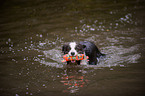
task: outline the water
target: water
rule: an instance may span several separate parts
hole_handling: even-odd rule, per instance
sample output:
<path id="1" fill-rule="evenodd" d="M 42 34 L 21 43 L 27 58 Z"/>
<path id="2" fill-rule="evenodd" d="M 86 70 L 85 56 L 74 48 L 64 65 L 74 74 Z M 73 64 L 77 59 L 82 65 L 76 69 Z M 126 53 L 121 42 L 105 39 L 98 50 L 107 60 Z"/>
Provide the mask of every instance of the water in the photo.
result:
<path id="1" fill-rule="evenodd" d="M 123 0 L 119 1 L 115 0 L 82 0 L 62 0 L 56 1 L 52 0 L 46 1 L 48 0 L 20 0 L 1 1 L 0 9 L 0 60 L 0 95 L 3 96 L 72 96 L 89 96 L 87 95 L 96 96 L 145 96 L 145 70 L 144 59 L 145 59 L 144 52 L 145 41 L 144 16 L 145 4 L 144 0 Z M 90 65 L 72 66 L 74 65 L 67 66 L 63 63 L 61 63 L 62 56 L 61 49 L 62 45 L 68 42 L 75 41 L 86 41 L 84 40 L 93 41 L 98 46 L 102 53 L 108 54 L 105 58 L 100 58 L 97 65 Z"/>

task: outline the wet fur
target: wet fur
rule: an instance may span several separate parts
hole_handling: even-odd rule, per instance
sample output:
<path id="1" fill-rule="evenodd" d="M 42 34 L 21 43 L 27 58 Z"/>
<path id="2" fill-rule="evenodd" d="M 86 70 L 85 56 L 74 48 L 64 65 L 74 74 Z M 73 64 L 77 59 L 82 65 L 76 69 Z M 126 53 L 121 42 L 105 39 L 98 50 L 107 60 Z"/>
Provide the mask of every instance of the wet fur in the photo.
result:
<path id="1" fill-rule="evenodd" d="M 94 43 L 87 41 L 81 41 L 81 42 L 77 44 L 77 42 L 75 48 L 76 54 L 87 54 L 85 55 L 89 57 L 89 64 L 92 65 L 96 65 L 98 61 L 97 62 L 97 58 L 99 58 L 101 56 L 105 56 L 105 54 L 102 54 Z M 68 52 L 71 56 L 71 51 L 70 53 L 71 50 L 70 43 L 68 44 L 63 45 L 62 50 L 62 51 L 64 54 L 68 54 Z M 82 61 L 76 61 L 77 64 L 80 65 L 80 62 Z M 67 64 L 71 63 L 69 62 L 71 61 L 67 61 Z M 72 41 L 71 43 L 73 43 Z"/>

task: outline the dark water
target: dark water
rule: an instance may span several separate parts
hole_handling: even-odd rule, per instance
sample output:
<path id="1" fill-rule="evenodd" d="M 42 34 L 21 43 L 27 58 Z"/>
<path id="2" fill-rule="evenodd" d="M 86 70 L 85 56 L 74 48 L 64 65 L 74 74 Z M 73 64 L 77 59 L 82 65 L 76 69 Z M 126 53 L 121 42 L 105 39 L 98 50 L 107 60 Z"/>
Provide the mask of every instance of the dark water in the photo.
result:
<path id="1" fill-rule="evenodd" d="M 145 28 L 145 1 L 143 0 L 54 0 L 4 0 L 0 2 L 0 95 L 3 96 L 70 96 L 138 96 L 145 96 L 145 50 Z M 72 41 L 83 41 L 85 40 L 92 41 L 100 48 L 101 52 L 108 55 L 104 58 L 100 58 L 98 65 L 94 66 L 84 64 L 80 66 L 67 66 L 61 62 L 61 47 L 64 43 Z"/>

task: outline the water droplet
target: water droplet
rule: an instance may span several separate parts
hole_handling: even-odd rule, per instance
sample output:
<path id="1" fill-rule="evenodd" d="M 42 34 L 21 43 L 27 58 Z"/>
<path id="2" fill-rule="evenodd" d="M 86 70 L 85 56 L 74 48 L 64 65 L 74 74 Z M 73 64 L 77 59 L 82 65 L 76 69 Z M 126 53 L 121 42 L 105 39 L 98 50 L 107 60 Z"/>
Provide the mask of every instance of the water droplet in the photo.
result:
<path id="1" fill-rule="evenodd" d="M 9 37 L 8 42 L 11 42 L 11 39 Z"/>
<path id="2" fill-rule="evenodd" d="M 129 19 L 128 15 L 124 16 L 127 18 L 125 19 Z"/>
<path id="3" fill-rule="evenodd" d="M 110 15 L 111 14 L 114 12 L 110 11 Z"/>
<path id="4" fill-rule="evenodd" d="M 101 31 L 104 31 L 104 29 L 101 29 Z"/>
<path id="5" fill-rule="evenodd" d="M 22 59 L 25 60 L 26 60 L 26 58 Z"/>
<path id="6" fill-rule="evenodd" d="M 17 61 L 14 59 L 12 59 L 12 61 Z"/>
<path id="7" fill-rule="evenodd" d="M 8 44 L 8 42 L 5 43 Z"/>
<path id="8" fill-rule="evenodd" d="M 40 34 L 41 39 L 42 38 L 42 34 Z"/>
<path id="9" fill-rule="evenodd" d="M 117 26 L 120 24 L 116 23 L 116 27 Z"/>
<path id="10" fill-rule="evenodd" d="M 25 93 L 28 94 L 28 92 Z"/>
<path id="11" fill-rule="evenodd" d="M 126 67 L 124 65 L 120 65 L 120 67 Z"/>
<path id="12" fill-rule="evenodd" d="M 27 42 L 24 43 L 27 44 Z"/>
<path id="13" fill-rule="evenodd" d="M 19 96 L 17 93 L 15 96 Z"/>
<path id="14" fill-rule="evenodd" d="M 110 70 L 113 70 L 113 68 L 110 68 Z"/>
<path id="15" fill-rule="evenodd" d="M 95 29 L 94 28 L 90 28 L 91 31 L 95 31 Z"/>
<path id="16" fill-rule="evenodd" d="M 94 23 L 97 23 L 98 21 L 99 20 L 95 20 Z"/>
<path id="17" fill-rule="evenodd" d="M 45 86 L 45 84 L 42 85 Z"/>
<path id="18" fill-rule="evenodd" d="M 10 52 L 12 49 L 10 46 L 9 48 Z"/>
<path id="19" fill-rule="evenodd" d="M 119 19 L 123 21 L 124 19 L 125 18 L 121 18 Z"/>

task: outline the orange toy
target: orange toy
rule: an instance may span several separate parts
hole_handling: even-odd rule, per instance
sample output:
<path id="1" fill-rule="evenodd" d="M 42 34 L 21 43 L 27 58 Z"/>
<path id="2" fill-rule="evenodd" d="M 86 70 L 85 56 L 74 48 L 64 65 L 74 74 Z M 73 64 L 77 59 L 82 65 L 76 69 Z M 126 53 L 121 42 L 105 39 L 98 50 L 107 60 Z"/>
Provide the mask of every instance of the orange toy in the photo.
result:
<path id="1" fill-rule="evenodd" d="M 67 54 L 66 53 L 63 57 L 62 63 L 63 62 L 69 61 L 80 60 L 88 60 L 88 56 L 86 56 L 83 54 L 79 54 L 76 56 L 71 56 Z"/>

